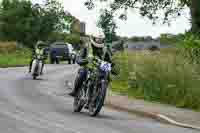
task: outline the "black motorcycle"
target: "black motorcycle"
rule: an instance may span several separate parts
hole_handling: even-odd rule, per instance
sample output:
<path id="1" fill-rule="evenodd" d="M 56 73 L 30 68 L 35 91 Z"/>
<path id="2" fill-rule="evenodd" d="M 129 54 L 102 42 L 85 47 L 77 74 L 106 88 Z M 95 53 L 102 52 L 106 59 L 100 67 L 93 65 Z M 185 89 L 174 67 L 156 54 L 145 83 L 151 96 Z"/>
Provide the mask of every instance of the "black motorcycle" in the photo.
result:
<path id="1" fill-rule="evenodd" d="M 109 82 L 109 77 L 111 70 L 111 64 L 109 63 L 98 59 L 97 61 L 95 58 L 95 61 L 92 61 L 92 68 L 89 68 L 87 75 L 87 79 L 84 81 L 82 86 L 79 90 L 74 98 L 74 103 L 73 108 L 74 106 L 74 112 L 79 112 L 81 111 L 83 107 L 89 111 L 90 116 L 96 116 L 101 110 L 104 104 L 104 102 L 106 95 L 107 90 Z"/>

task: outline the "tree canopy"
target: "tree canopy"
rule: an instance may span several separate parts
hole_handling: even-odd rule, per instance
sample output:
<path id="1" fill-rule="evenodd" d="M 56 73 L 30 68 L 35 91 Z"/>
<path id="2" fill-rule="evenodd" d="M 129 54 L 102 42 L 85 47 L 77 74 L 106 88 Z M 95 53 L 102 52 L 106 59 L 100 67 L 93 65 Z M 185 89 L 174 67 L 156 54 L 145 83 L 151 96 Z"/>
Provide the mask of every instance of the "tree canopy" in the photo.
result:
<path id="1" fill-rule="evenodd" d="M 112 12 L 109 11 L 105 9 L 106 10 L 102 10 L 102 12 L 99 18 L 97 26 L 102 29 L 106 39 L 106 42 L 112 42 L 112 41 L 117 39 L 116 35 L 116 31 L 115 31 L 117 27 L 116 24 L 115 20 L 114 22 L 114 17 L 112 13 Z"/>
<path id="2" fill-rule="evenodd" d="M 71 17 L 67 14 L 65 12 L 63 7 L 61 3 L 56 0 L 45 0 L 43 4 L 34 4 L 30 2 L 32 1 L 22 0 L 2 0 L 1 4 L 0 5 L 0 39 L 3 40 L 15 40 L 22 43 L 27 46 L 32 47 L 34 43 L 38 40 L 46 40 L 51 33 L 56 31 L 61 31 L 65 30 L 69 28 L 66 24 L 66 23 L 71 21 Z"/>
<path id="3" fill-rule="evenodd" d="M 197 33 L 199 33 L 200 31 L 200 10 L 199 5 L 200 7 L 200 1 L 198 0 L 112 0 L 112 2 L 108 0 L 87 0 L 85 3 L 85 4 L 88 8 L 89 9 L 93 9 L 95 6 L 95 2 L 108 2 L 110 3 L 109 10 L 113 11 L 111 12 L 119 11 L 123 11 L 118 18 L 125 19 L 127 18 L 127 10 L 131 8 L 136 9 L 138 9 L 141 15 L 150 19 L 151 19 L 155 24 L 158 19 L 162 19 L 164 23 L 169 23 L 172 19 L 177 17 L 181 15 L 181 11 L 186 7 L 190 8 L 191 14 L 192 32 Z"/>

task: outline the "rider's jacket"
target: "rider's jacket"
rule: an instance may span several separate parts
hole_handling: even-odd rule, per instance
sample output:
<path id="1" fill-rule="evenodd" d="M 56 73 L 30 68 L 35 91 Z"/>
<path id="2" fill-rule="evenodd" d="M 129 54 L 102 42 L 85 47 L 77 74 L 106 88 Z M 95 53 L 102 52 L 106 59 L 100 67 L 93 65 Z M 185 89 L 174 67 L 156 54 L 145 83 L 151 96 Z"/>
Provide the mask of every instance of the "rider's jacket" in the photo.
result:
<path id="1" fill-rule="evenodd" d="M 88 65 L 88 60 L 91 58 L 98 58 L 105 61 L 112 63 L 112 58 L 111 54 L 112 55 L 108 50 L 109 49 L 105 47 L 101 48 L 94 47 L 91 43 L 88 43 L 87 47 L 85 47 L 80 51 L 80 55 L 79 56 L 78 61 L 77 63 L 82 66 L 84 66 Z"/>

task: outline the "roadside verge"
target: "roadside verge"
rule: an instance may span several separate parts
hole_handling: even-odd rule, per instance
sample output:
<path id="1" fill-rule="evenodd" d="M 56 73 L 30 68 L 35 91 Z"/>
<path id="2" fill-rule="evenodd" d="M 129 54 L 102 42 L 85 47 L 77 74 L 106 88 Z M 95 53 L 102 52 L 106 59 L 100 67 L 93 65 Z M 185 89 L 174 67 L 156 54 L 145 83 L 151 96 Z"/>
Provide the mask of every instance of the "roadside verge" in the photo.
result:
<path id="1" fill-rule="evenodd" d="M 166 123 L 181 127 L 195 129 L 200 131 L 200 112 L 191 111 L 191 110 L 182 109 L 170 106 L 157 103 L 152 103 L 141 100 L 131 99 L 131 100 L 124 96 L 115 95 L 110 93 L 110 94 L 107 95 L 106 105 L 109 107 L 119 110 L 124 111 L 131 113 L 137 114 L 142 116 L 147 117 Z"/>

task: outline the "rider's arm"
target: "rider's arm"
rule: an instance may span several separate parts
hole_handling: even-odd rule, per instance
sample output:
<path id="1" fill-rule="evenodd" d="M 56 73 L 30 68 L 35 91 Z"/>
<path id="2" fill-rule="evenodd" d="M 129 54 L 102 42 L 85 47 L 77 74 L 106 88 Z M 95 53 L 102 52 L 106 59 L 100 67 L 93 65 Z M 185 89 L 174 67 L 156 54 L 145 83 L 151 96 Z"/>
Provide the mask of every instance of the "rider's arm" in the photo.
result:
<path id="1" fill-rule="evenodd" d="M 83 48 L 80 52 L 80 55 L 78 56 L 77 63 L 82 66 L 82 65 L 86 65 L 88 63 L 88 59 L 87 58 L 88 52 L 87 48 Z"/>
<path id="2" fill-rule="evenodd" d="M 45 60 L 46 60 L 48 56 L 47 49 L 45 47 L 43 50 L 43 55 Z"/>

